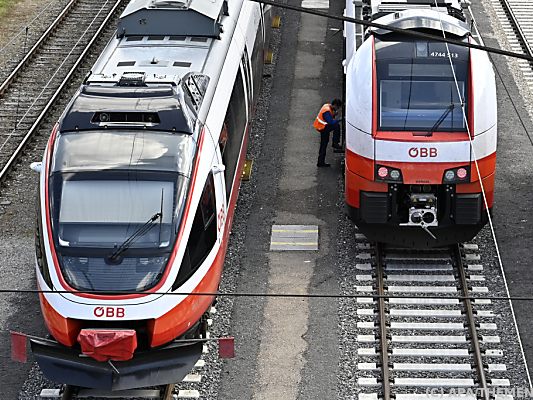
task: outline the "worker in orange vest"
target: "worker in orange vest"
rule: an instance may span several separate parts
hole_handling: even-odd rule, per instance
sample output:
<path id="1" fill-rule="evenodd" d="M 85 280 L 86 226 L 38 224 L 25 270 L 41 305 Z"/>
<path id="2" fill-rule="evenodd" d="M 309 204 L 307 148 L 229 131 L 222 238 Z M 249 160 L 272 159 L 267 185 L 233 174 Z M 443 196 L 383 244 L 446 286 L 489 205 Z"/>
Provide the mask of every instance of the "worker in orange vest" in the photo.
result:
<path id="1" fill-rule="evenodd" d="M 335 118 L 342 105 L 342 100 L 336 98 L 330 103 L 324 104 L 320 110 L 312 126 L 320 133 L 321 137 L 317 167 L 330 167 L 330 164 L 326 163 L 325 162 L 326 151 L 329 140 L 330 132 L 333 132 L 332 148 L 337 149 L 342 149 L 339 143 L 340 141 L 340 120 L 336 119 Z"/>

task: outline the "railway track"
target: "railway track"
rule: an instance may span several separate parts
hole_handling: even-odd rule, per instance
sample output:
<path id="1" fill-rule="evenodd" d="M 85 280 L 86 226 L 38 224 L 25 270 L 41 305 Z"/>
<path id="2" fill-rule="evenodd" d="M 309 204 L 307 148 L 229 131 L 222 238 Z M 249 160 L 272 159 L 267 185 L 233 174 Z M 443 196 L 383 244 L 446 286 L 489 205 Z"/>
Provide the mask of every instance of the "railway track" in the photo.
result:
<path id="1" fill-rule="evenodd" d="M 120 394 L 121 397 L 125 398 L 127 397 L 134 398 L 165 400 L 171 400 L 176 399 L 174 392 L 175 385 L 167 385 L 156 389 L 136 390 L 126 391 Z M 69 400 L 89 398 L 94 398 L 107 395 L 96 391 L 89 391 L 75 387 L 70 386 L 66 386 L 62 389 L 60 400 Z M 108 395 L 103 398 L 110 398 Z M 116 396 L 112 398 L 121 398 Z"/>
<path id="2" fill-rule="evenodd" d="M 98 44 L 104 37 L 108 37 L 114 29 L 116 16 L 126 4 L 128 0 L 108 0 L 96 3 L 89 0 L 72 0 L 39 40 L 0 86 L 0 182 L 4 181 L 8 173 L 15 164 L 25 148 L 45 118 L 68 85 L 70 79 L 82 64 L 92 48 Z"/>
<path id="3" fill-rule="evenodd" d="M 357 313 L 360 319 L 358 323 L 358 368 L 363 374 L 358 380 L 361 389 L 359 400 L 395 399 L 400 400 L 428 399 L 432 398 L 455 399 L 454 395 L 468 400 L 493 399 L 493 394 L 510 387 L 510 380 L 506 378 L 507 366 L 501 362 L 504 353 L 497 332 L 496 316 L 491 308 L 492 302 L 486 299 L 468 300 L 460 297 L 486 294 L 489 290 L 484 285 L 485 278 L 476 245 L 465 245 L 425 251 L 392 248 L 381 245 L 372 246 L 364 242 L 357 245 L 366 252 L 366 263 L 358 264 L 358 291 L 364 295 L 397 296 L 396 298 L 360 299 Z"/>
<path id="4" fill-rule="evenodd" d="M 516 52 L 520 52 L 533 57 L 533 3 L 528 0 L 491 0 L 491 2 L 509 42 L 512 51 Z M 516 60 L 529 87 L 533 89 L 533 64 L 525 60 Z"/>
<path id="5" fill-rule="evenodd" d="M 0 45 L 0 82 L 4 82 L 5 80 L 12 72 L 26 55 L 29 49 L 33 47 L 43 36 L 46 31 L 50 28 L 50 21 L 55 21 L 56 17 L 62 14 L 66 9 L 66 5 L 72 0 L 48 0 L 49 2 L 43 6 L 42 4 L 31 10 L 36 13 L 21 27 L 16 23 L 6 29 L 2 29 L 1 33 L 5 38 Z"/>

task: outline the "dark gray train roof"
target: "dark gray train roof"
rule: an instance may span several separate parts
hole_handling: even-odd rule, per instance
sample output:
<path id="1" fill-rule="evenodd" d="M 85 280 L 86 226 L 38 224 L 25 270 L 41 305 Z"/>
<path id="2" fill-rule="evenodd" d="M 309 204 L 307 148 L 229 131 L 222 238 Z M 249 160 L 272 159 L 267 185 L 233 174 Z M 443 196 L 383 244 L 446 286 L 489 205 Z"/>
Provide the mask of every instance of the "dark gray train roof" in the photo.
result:
<path id="1" fill-rule="evenodd" d="M 60 132 L 109 128 L 117 129 L 138 127 L 161 131 L 175 131 L 190 134 L 194 133 L 195 116 L 184 103 L 183 97 L 176 86 L 169 85 L 138 87 L 84 85 L 71 103 L 60 123 Z"/>

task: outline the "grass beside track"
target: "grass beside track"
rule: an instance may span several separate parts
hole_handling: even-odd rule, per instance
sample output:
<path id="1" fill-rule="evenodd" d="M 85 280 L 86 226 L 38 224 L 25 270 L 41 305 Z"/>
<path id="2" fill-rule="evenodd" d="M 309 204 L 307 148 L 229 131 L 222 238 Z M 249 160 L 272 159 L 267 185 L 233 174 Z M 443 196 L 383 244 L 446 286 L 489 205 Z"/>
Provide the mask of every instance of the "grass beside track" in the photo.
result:
<path id="1" fill-rule="evenodd" d="M 0 17 L 4 16 L 4 15 L 8 9 L 9 6 L 12 5 L 18 1 L 19 0 L 0 0 Z M 4 26 L 4 21 L 0 21 L 0 31 L 2 30 L 2 26 Z"/>

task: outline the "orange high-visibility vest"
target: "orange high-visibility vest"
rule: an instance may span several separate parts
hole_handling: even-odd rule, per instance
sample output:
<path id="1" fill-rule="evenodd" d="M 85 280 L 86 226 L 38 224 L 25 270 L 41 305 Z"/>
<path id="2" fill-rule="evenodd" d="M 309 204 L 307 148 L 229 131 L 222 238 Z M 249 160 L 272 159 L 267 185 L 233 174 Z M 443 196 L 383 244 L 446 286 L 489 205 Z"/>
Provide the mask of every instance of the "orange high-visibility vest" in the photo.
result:
<path id="1" fill-rule="evenodd" d="M 321 131 L 326 127 L 327 123 L 324 118 L 324 114 L 329 111 L 333 117 L 334 115 L 333 109 L 331 105 L 332 104 L 327 103 L 322 106 L 313 124 L 314 128 L 318 130 L 319 131 Z"/>

